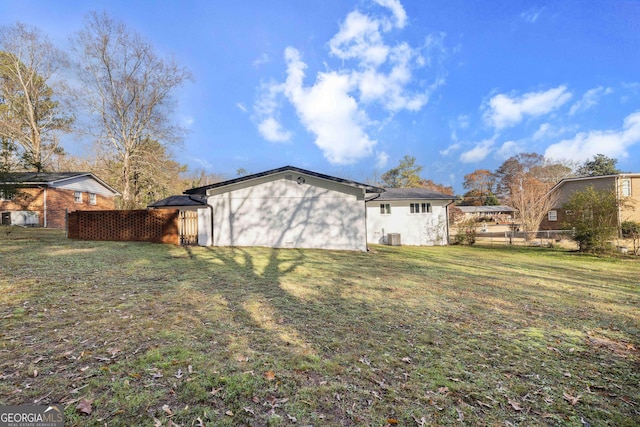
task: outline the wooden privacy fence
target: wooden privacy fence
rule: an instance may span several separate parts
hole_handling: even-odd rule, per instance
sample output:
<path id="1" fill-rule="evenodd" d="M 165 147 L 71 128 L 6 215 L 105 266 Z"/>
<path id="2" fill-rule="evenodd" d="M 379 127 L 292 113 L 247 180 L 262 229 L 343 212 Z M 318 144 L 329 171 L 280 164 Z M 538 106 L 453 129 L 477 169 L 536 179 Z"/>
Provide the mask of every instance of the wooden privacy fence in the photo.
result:
<path id="1" fill-rule="evenodd" d="M 157 210 L 120 210 L 98 211 L 76 211 L 68 213 L 67 222 L 67 233 L 69 238 L 83 240 L 135 241 L 175 244 L 181 244 L 180 229 L 180 211 L 176 209 L 159 209 Z M 197 242 L 197 230 L 196 232 L 196 244 Z"/>
<path id="2" fill-rule="evenodd" d="M 180 242 L 181 245 L 198 245 L 198 211 L 192 210 L 185 210 L 180 212 L 180 222 L 179 220 L 180 228 L 179 230 Z"/>

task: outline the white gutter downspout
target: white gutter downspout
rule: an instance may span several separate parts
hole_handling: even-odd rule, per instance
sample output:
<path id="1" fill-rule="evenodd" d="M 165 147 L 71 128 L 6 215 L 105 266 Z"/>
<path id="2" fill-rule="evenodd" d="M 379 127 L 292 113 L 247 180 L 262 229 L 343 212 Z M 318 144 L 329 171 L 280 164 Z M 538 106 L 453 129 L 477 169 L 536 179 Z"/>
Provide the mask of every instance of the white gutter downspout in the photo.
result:
<path id="1" fill-rule="evenodd" d="M 44 228 L 47 228 L 47 187 L 44 187 L 44 202 L 43 206 L 44 210 L 43 215 L 43 224 Z"/>
<path id="2" fill-rule="evenodd" d="M 617 207 L 618 212 L 617 213 L 617 219 L 618 237 L 621 238 L 622 237 L 621 222 L 621 207 L 622 201 L 620 184 L 619 181 L 620 177 L 619 175 L 615 177 L 615 187 Z"/>
<path id="3" fill-rule="evenodd" d="M 366 252 L 369 252 L 368 241 L 368 217 L 367 206 L 367 202 L 370 202 L 380 197 L 381 193 L 379 193 L 374 197 L 368 200 L 366 198 L 366 190 L 364 190 L 364 195 L 363 199 L 365 211 L 365 244 Z"/>
<path id="4" fill-rule="evenodd" d="M 450 245 L 450 236 L 449 217 L 449 211 L 448 207 L 452 204 L 455 203 L 455 200 L 451 200 L 451 202 L 450 202 L 445 205 L 446 225 L 446 235 L 447 245 Z"/>

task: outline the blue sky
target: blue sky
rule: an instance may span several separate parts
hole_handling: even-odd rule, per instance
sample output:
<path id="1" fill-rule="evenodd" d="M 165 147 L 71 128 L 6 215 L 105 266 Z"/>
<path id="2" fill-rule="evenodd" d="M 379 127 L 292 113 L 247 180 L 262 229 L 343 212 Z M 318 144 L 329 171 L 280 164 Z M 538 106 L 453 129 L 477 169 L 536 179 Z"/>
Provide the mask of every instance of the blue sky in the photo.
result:
<path id="1" fill-rule="evenodd" d="M 142 34 L 164 56 L 172 55 L 195 76 L 178 94 L 177 121 L 190 130 L 182 148 L 174 150 L 178 159 L 191 167 L 234 177 L 238 167 L 254 173 L 288 164 L 356 180 L 364 180 L 395 166 L 404 155 L 413 155 L 424 168 L 423 176 L 461 191 L 464 174 L 483 168 L 494 170 L 507 158 L 520 152 L 536 152 L 554 158 L 582 161 L 600 153 L 617 159 L 620 170 L 640 173 L 640 0 L 591 0 L 517 1 L 505 0 L 387 0 L 159 1 L 64 1 L 0 0 L 0 25 L 19 21 L 42 28 L 60 48 L 67 49 L 69 36 L 80 29 L 85 12 L 102 10 Z"/>

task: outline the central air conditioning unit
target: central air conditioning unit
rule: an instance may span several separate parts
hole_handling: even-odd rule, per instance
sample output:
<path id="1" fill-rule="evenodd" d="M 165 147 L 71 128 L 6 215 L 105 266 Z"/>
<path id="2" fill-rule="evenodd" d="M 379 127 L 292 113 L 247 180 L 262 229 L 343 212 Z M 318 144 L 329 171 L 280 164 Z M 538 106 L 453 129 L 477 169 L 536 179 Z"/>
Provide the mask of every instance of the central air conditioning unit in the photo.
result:
<path id="1" fill-rule="evenodd" d="M 391 246 L 400 246 L 401 244 L 401 237 L 400 233 L 388 233 L 387 236 L 387 244 Z"/>
<path id="2" fill-rule="evenodd" d="M 2 225 L 10 225 L 30 227 L 35 227 L 39 225 L 39 215 L 37 212 L 27 211 L 6 211 L 1 213 L 1 221 Z"/>

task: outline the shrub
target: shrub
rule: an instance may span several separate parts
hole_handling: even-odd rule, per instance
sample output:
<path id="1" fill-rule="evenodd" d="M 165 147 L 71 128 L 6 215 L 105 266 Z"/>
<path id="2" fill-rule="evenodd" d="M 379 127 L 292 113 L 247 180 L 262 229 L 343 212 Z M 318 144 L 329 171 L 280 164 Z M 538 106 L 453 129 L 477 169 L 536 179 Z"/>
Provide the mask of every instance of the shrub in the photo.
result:
<path id="1" fill-rule="evenodd" d="M 633 243 L 633 253 L 636 255 L 640 255 L 640 223 L 632 221 L 624 221 L 621 225 L 621 234 L 623 238 L 627 239 L 631 239 Z"/>
<path id="2" fill-rule="evenodd" d="M 475 244 L 476 240 L 476 222 L 474 219 L 470 219 L 461 222 L 456 225 L 456 233 L 454 241 L 455 244 L 467 245 L 471 245 Z"/>
<path id="3" fill-rule="evenodd" d="M 588 187 L 584 190 L 575 192 L 564 206 L 565 210 L 571 210 L 575 213 L 568 218 L 563 227 L 574 230 L 573 239 L 578 243 L 580 251 L 593 252 L 606 252 L 612 249 L 610 242 L 617 234 L 617 215 L 619 202 L 614 191 L 606 190 L 596 190 L 592 187 Z"/>

